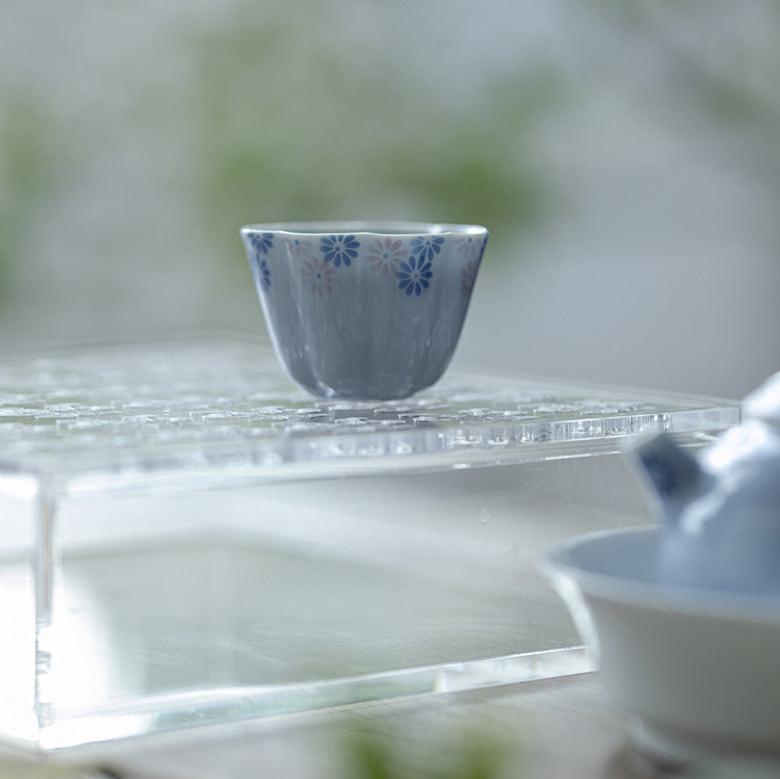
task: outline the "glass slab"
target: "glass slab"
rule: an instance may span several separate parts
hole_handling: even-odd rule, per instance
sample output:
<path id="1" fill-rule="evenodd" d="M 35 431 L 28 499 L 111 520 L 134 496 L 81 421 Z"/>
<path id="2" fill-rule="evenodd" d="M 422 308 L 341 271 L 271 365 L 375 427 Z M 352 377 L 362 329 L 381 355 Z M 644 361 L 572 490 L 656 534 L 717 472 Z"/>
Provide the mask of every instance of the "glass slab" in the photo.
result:
<path id="1" fill-rule="evenodd" d="M 452 373 L 432 389 L 401 403 L 348 403 L 315 400 L 288 383 L 266 344 L 234 337 L 74 350 L 2 361 L 0 383 L 0 734 L 46 749 L 161 730 L 406 695 L 543 678 L 590 669 L 566 610 L 535 572 L 535 560 L 544 547 L 572 533 L 648 522 L 645 502 L 619 453 L 637 436 L 663 428 L 694 447 L 739 419 L 738 404 L 728 401 L 544 381 Z"/>
<path id="2" fill-rule="evenodd" d="M 333 472 L 334 466 L 342 475 L 394 467 L 441 467 L 518 462 L 569 453 L 615 450 L 612 440 L 662 429 L 680 433 L 722 429 L 738 420 L 738 407 L 733 401 L 495 376 L 448 375 L 433 388 L 405 401 L 363 403 L 315 400 L 285 378 L 266 343 L 237 339 L 101 348 L 4 361 L 0 368 L 0 473 L 32 475 L 49 489 L 102 489 L 148 482 L 167 473 L 191 478 L 191 471 L 219 472 L 219 481 L 264 475 L 279 478 Z M 99 475 L 109 478 L 84 483 L 78 477 Z"/>

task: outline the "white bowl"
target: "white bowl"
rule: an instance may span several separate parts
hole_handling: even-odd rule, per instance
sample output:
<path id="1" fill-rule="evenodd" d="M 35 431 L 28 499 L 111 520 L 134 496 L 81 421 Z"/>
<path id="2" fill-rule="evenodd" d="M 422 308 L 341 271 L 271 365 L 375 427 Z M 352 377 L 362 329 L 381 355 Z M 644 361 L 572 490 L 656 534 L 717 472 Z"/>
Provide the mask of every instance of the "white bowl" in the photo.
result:
<path id="1" fill-rule="evenodd" d="M 656 581 L 655 572 L 660 530 L 654 527 L 589 534 L 558 545 L 546 558 L 544 568 L 567 605 L 599 669 L 608 694 L 634 717 L 631 733 L 639 749 L 668 762 L 677 763 L 743 752 L 780 753 L 780 598 L 673 586 Z"/>

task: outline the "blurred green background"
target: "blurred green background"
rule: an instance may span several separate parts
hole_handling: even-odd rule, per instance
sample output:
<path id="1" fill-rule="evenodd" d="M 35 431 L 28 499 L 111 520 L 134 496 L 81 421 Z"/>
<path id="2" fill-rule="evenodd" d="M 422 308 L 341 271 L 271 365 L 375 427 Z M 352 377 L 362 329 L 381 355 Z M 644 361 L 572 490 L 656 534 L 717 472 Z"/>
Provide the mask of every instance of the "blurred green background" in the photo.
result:
<path id="1" fill-rule="evenodd" d="M 397 218 L 485 223 L 493 236 L 458 359 L 490 368 L 734 395 L 743 393 L 780 364 L 780 146 L 780 6 L 773 2 L 558 2 L 363 0 L 237 0 L 118 4 L 7 0 L 0 5 L 0 348 L 24 348 L 57 342 L 106 340 L 221 328 L 261 331 L 262 324 L 236 230 L 241 223 L 292 219 Z"/>

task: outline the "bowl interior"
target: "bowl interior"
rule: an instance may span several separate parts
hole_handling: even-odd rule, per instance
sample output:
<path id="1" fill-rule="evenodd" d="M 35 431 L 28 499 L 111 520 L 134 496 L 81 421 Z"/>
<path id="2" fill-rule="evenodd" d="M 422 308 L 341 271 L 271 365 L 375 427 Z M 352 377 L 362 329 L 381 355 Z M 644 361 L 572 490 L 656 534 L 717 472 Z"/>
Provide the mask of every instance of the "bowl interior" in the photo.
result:
<path id="1" fill-rule="evenodd" d="M 660 532 L 657 527 L 619 531 L 600 532 L 579 537 L 566 542 L 555 549 L 550 555 L 552 563 L 589 573 L 612 577 L 626 578 L 636 582 L 656 582 L 656 562 L 660 539 Z"/>
<path id="2" fill-rule="evenodd" d="M 774 592 L 740 592 L 704 587 L 683 586 L 669 583 L 659 579 L 657 573 L 658 552 L 662 530 L 658 526 L 625 530 L 605 531 L 575 538 L 553 549 L 546 559 L 549 568 L 575 580 L 584 593 L 595 594 L 613 601 L 628 603 L 638 607 L 722 618 L 766 622 L 780 625 L 780 600 Z"/>

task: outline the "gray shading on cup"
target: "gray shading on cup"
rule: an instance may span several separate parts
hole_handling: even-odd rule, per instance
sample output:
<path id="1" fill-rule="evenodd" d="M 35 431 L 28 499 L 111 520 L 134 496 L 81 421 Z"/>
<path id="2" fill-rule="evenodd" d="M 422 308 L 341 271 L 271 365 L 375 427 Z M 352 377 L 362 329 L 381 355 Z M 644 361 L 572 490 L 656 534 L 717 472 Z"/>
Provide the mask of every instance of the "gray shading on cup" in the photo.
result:
<path id="1" fill-rule="evenodd" d="M 292 379 L 318 397 L 356 400 L 388 400 L 405 398 L 437 382 L 449 364 L 460 335 L 489 233 L 482 226 L 395 222 L 260 223 L 240 229 L 266 320 L 277 355 Z"/>

